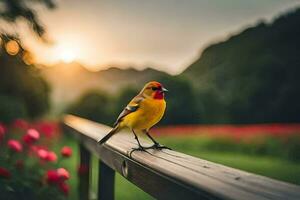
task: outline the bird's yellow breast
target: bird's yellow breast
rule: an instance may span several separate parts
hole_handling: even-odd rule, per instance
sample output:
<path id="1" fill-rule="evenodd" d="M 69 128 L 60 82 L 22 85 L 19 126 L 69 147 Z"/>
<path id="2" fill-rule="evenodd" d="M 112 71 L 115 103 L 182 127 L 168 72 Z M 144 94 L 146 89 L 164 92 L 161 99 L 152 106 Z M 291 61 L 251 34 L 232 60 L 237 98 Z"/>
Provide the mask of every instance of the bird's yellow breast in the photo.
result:
<path id="1" fill-rule="evenodd" d="M 160 121 L 164 114 L 166 106 L 166 103 L 164 99 L 146 99 L 141 102 L 140 103 L 138 110 L 125 116 L 123 121 L 122 123 L 123 125 L 136 130 L 147 130 L 151 128 L 153 126 Z"/>

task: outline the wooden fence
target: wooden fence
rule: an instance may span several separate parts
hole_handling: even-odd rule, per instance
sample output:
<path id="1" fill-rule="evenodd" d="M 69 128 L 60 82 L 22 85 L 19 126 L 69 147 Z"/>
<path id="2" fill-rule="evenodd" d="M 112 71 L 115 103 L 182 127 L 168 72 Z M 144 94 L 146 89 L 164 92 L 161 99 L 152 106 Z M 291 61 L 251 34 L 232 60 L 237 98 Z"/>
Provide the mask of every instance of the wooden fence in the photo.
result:
<path id="1" fill-rule="evenodd" d="M 71 115 L 66 115 L 63 121 L 65 125 L 73 130 L 74 135 L 78 140 L 80 144 L 80 164 L 87 167 L 86 173 L 80 177 L 79 186 L 80 200 L 88 200 L 90 192 L 90 175 L 91 169 L 90 164 L 91 154 L 99 158 L 98 199 L 105 200 L 109 200 L 114 199 L 114 182 L 115 172 L 117 172 L 125 178 L 152 196 L 157 199 L 221 199 L 252 200 L 268 199 L 285 200 L 300 200 L 300 186 L 295 185 L 275 180 L 228 167 L 174 151 L 165 149 L 161 150 L 147 150 L 147 152 L 135 151 L 129 156 L 132 148 L 137 146 L 132 134 L 125 133 L 121 133 L 114 136 L 104 145 L 98 145 L 97 141 L 108 133 L 111 128 L 110 127 Z M 143 145 L 150 145 L 146 141 L 141 140 Z"/>

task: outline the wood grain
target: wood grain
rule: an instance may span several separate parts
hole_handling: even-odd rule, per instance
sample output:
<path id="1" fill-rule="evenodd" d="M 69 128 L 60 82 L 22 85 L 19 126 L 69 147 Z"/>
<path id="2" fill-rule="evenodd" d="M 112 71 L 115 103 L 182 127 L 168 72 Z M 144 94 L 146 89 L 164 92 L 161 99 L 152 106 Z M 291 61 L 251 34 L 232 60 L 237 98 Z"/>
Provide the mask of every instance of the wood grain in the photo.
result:
<path id="1" fill-rule="evenodd" d="M 132 148 L 137 147 L 137 143 L 133 138 L 132 134 L 125 131 L 115 135 L 104 145 L 98 145 L 97 141 L 106 135 L 111 128 L 107 126 L 74 116 L 68 115 L 64 119 L 64 123 L 75 131 L 78 138 L 86 148 L 98 157 L 104 163 L 119 173 L 127 179 L 154 197 L 160 199 L 236 199 L 240 200 L 257 199 L 273 199 L 277 200 L 286 199 L 296 200 L 300 199 L 300 187 L 296 185 L 290 184 L 228 167 L 167 149 L 161 150 L 147 150 L 147 152 L 134 151 L 129 158 Z M 146 146 L 151 146 L 145 140 L 141 139 L 142 144 Z"/>

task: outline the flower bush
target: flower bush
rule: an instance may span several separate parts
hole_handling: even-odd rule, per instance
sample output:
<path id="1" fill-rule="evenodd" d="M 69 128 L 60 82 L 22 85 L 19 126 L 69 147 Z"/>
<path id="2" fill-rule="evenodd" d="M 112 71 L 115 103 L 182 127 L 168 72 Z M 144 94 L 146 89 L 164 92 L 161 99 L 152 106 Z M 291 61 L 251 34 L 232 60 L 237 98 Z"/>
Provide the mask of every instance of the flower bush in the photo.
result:
<path id="1" fill-rule="evenodd" d="M 51 149 L 53 142 L 58 139 L 57 137 L 58 126 L 45 122 L 32 124 L 22 119 L 18 119 L 8 126 L 0 122 L 0 193 L 1 199 L 24 199 L 25 196 L 28 199 L 65 199 L 69 193 L 70 188 L 67 181 L 71 178 L 69 171 L 59 164 L 62 159 L 68 159 L 72 154 L 72 148 L 65 146 L 60 150 L 60 155 Z"/>

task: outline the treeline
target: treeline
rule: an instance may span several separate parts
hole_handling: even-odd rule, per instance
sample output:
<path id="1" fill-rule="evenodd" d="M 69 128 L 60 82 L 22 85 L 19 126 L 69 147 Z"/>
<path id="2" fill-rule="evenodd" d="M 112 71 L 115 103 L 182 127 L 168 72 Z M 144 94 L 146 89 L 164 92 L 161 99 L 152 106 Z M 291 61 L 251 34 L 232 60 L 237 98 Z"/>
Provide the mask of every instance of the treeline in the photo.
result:
<path id="1" fill-rule="evenodd" d="M 300 122 L 300 36 L 300 9 L 279 17 L 270 24 L 262 22 L 255 27 L 249 28 L 223 42 L 212 45 L 205 49 L 199 59 L 178 76 L 168 76 L 158 77 L 157 80 L 162 82 L 170 91 L 167 95 L 167 112 L 161 124 L 183 124 L 204 123 L 208 124 L 223 123 L 245 124 L 249 123 Z M 69 111 L 96 120 L 111 124 L 131 98 L 138 93 L 139 88 L 128 88 L 122 90 L 119 94 L 112 97 L 100 91 L 96 94 L 88 93 L 70 107 Z"/>
<path id="2" fill-rule="evenodd" d="M 112 125 L 120 113 L 133 97 L 138 94 L 143 85 L 138 88 L 137 86 L 127 86 L 123 88 L 116 94 L 112 95 L 100 90 L 92 90 L 85 93 L 66 110 L 66 113 L 69 113 L 110 125 Z M 198 113 L 199 113 L 193 88 L 188 80 L 180 77 L 165 76 L 161 76 L 156 79 L 161 82 L 163 82 L 170 92 L 166 95 L 167 105 L 166 114 L 160 124 L 181 124 L 198 123 Z"/>
<path id="3" fill-rule="evenodd" d="M 161 124 L 232 123 L 300 122 L 300 81 L 299 77 L 300 71 L 300 9 L 280 17 L 268 24 L 262 22 L 255 27 L 249 28 L 223 42 L 209 46 L 203 52 L 199 59 L 178 76 L 160 75 L 155 79 L 163 83 L 170 91 L 167 95 L 167 110 Z M 20 48 L 16 54 L 8 52 L 7 42 L 18 39 L 14 38 L 7 38 L 2 34 L 0 57 L 0 121 L 8 121 L 17 117 L 28 117 L 32 118 L 39 117 L 50 109 L 49 87 L 32 63 L 28 62 L 27 53 L 18 42 Z M 101 91 L 89 91 L 68 107 L 65 112 L 71 113 L 97 121 L 111 125 L 128 102 L 136 95 L 143 85 L 127 86 L 114 95 Z"/>
<path id="4" fill-rule="evenodd" d="M 300 8 L 294 11 L 278 18 L 269 24 L 262 22 L 255 27 L 249 28 L 223 42 L 216 44 L 210 46 L 204 50 L 200 58 L 191 65 L 182 75 L 192 81 L 197 94 L 197 101 L 200 110 L 199 115 L 200 121 L 204 123 L 255 123 L 278 122 L 300 122 L 300 81 L 299 77 L 300 71 Z"/>

